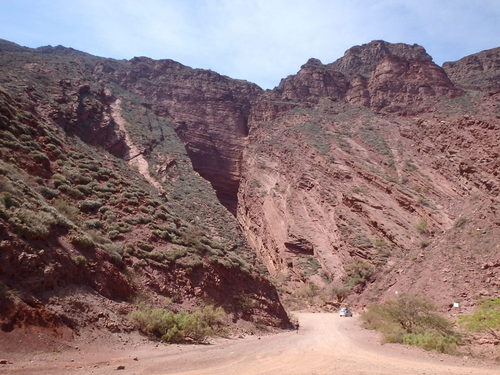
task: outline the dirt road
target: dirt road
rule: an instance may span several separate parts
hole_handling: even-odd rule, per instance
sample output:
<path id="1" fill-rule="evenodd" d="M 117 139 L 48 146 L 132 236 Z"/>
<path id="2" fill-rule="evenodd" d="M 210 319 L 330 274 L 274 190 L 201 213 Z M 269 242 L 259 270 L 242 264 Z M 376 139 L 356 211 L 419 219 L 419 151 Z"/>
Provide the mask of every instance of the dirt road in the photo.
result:
<path id="1" fill-rule="evenodd" d="M 229 340 L 222 340 L 212 345 L 185 346 L 175 345 L 155 346 L 151 344 L 143 344 L 133 347 L 125 346 L 119 350 L 103 347 L 95 347 L 91 350 L 83 350 L 79 353 L 65 353 L 54 359 L 44 357 L 0 368 L 0 374 L 136 374 L 223 375 L 283 375 L 326 375 L 336 374 L 349 375 L 368 374 L 372 375 L 383 374 L 413 375 L 420 374 L 433 375 L 446 374 L 491 375 L 500 373 L 500 369 L 491 367 L 479 367 L 472 362 L 460 358 L 424 352 L 418 349 L 392 345 L 379 345 L 375 333 L 360 329 L 356 318 L 340 318 L 336 314 L 320 313 L 297 313 L 302 326 L 299 332 L 287 332 L 268 336 Z M 125 366 L 123 370 L 117 370 L 118 366 Z"/>

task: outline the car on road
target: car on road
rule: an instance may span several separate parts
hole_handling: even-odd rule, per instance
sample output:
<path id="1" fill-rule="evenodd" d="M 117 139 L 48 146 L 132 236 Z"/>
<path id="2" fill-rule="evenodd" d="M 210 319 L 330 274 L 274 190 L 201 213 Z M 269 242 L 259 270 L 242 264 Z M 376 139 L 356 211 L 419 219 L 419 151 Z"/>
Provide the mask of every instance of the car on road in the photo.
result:
<path id="1" fill-rule="evenodd" d="M 348 308 L 344 307 L 339 310 L 339 316 L 342 317 L 352 317 L 353 315 L 351 311 Z"/>

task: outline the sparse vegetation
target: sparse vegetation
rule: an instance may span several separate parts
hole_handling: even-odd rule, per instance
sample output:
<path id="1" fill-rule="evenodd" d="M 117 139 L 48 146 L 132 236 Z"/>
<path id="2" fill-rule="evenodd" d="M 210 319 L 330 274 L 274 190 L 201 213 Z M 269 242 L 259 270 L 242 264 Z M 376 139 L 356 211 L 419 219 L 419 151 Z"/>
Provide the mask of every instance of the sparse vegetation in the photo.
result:
<path id="1" fill-rule="evenodd" d="M 70 242 L 78 249 L 83 250 L 87 250 L 95 247 L 95 243 L 92 240 L 92 239 L 85 235 L 77 235 L 72 237 L 71 236 Z"/>
<path id="2" fill-rule="evenodd" d="M 462 216 L 461 216 L 455 221 L 454 226 L 456 228 L 461 228 L 465 225 L 467 221 L 466 217 Z"/>
<path id="3" fill-rule="evenodd" d="M 54 225 L 57 223 L 54 217 L 48 213 L 43 211 L 39 212 L 35 212 L 26 208 L 21 208 L 15 211 L 14 215 L 10 217 L 9 222 L 15 231 L 24 238 L 30 240 L 47 240 Z"/>
<path id="4" fill-rule="evenodd" d="M 335 283 L 337 284 L 332 285 L 331 288 L 331 294 L 336 298 L 337 302 L 337 303 L 341 303 L 349 294 L 351 290 L 348 286 Z"/>
<path id="5" fill-rule="evenodd" d="M 54 207 L 63 215 L 69 219 L 74 221 L 75 220 L 76 220 L 80 212 L 79 212 L 78 208 L 73 205 L 69 202 L 61 198 L 58 198 L 54 203 Z"/>
<path id="6" fill-rule="evenodd" d="M 417 232 L 423 235 L 428 234 L 429 230 L 429 226 L 427 221 L 424 219 L 420 219 L 416 225 L 415 226 L 415 230 L 416 228 Z"/>
<path id="7" fill-rule="evenodd" d="M 85 213 L 92 212 L 96 212 L 99 208 L 103 206 L 103 202 L 100 200 L 86 200 L 79 203 L 79 207 L 82 212 L 87 212 Z"/>
<path id="8" fill-rule="evenodd" d="M 307 277 L 309 277 L 318 273 L 318 272 L 321 268 L 321 266 L 317 259 L 312 256 L 307 256 L 304 261 L 300 262 L 301 267 L 303 268 L 304 274 Z"/>
<path id="9" fill-rule="evenodd" d="M 346 267 L 346 272 L 349 277 L 345 284 L 346 287 L 350 289 L 358 285 L 365 285 L 369 280 L 374 273 L 373 267 L 369 264 L 363 261 L 357 261 L 350 264 Z"/>

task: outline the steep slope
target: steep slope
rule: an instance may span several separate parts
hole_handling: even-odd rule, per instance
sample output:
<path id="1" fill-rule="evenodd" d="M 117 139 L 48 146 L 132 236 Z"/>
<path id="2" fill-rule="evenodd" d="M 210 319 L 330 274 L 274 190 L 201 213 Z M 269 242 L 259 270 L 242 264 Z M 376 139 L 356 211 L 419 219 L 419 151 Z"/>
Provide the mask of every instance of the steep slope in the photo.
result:
<path id="1" fill-rule="evenodd" d="M 288 292 L 303 299 L 323 293 L 328 301 L 339 299 L 350 293 L 352 302 L 366 303 L 402 291 L 410 290 L 436 298 L 443 306 L 461 300 L 466 306 L 479 297 L 494 295 L 498 289 L 498 200 L 499 124 L 496 116 L 498 93 L 490 90 L 462 91 L 467 87 L 453 84 L 443 69 L 434 64 L 422 47 L 376 41 L 366 45 L 354 47 L 335 63 L 324 65 L 317 60 L 309 60 L 296 75 L 285 78 L 274 91 L 265 93 L 252 109 L 249 145 L 245 151 L 243 177 L 239 194 L 238 218 L 250 241 L 277 280 L 289 286 Z M 487 59 L 496 56 L 494 51 L 480 53 L 489 78 L 499 73 Z"/>
<path id="2" fill-rule="evenodd" d="M 104 62 L 117 66 L 129 63 L 101 59 L 69 49 L 14 49 L 0 50 L 1 138 L 2 178 L 1 207 L 1 264 L 0 273 L 2 308 L 0 316 L 3 331 L 11 331 L 14 327 L 34 325 L 78 329 L 91 325 L 119 331 L 133 328 L 127 315 L 140 301 L 178 311 L 192 310 L 209 303 L 222 306 L 233 321 L 245 320 L 261 325 L 287 326 L 288 319 L 274 287 L 265 277 L 266 271 L 248 246 L 234 218 L 220 203 L 211 185 L 194 170 L 190 157 L 171 120 L 155 110 L 150 102 L 113 82 L 100 79 L 97 71 Z"/>
<path id="3" fill-rule="evenodd" d="M 142 57 L 133 59 L 129 62 L 115 66 L 108 64 L 100 64 L 96 66 L 98 76 L 138 95 L 150 103 L 152 110 L 176 124 L 176 131 L 184 143 L 194 169 L 212 184 L 221 203 L 235 215 L 240 175 L 241 156 L 248 133 L 248 119 L 251 103 L 262 91 L 257 85 L 242 81 L 234 80 L 206 70 L 192 69 L 170 60 L 162 60 L 156 61 Z"/>

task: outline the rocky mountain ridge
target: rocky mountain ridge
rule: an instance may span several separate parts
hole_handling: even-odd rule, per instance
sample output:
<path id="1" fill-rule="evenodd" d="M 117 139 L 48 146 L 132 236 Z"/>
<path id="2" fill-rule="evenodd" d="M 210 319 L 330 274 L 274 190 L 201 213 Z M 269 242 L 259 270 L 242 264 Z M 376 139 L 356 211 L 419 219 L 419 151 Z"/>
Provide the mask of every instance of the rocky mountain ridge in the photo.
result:
<path id="1" fill-rule="evenodd" d="M 361 306 L 403 290 L 429 294 L 445 307 L 457 299 L 470 307 L 479 296 L 493 296 L 499 287 L 498 217 L 499 165 L 498 79 L 500 50 L 496 48 L 438 67 L 422 47 L 376 41 L 349 49 L 341 59 L 326 65 L 313 58 L 295 75 L 284 78 L 276 89 L 263 91 L 256 85 L 174 62 L 140 57 L 127 61 L 99 58 L 65 47 L 24 48 L 5 41 L 0 42 L 2 106 L 2 266 L 0 274 L 3 297 L 12 302 L 2 313 L 5 330 L 51 315 L 51 322 L 72 327 L 85 327 L 102 297 L 110 307 L 101 320 L 111 327 L 123 326 L 138 290 L 146 288 L 149 299 L 162 306 L 161 295 L 174 300 L 174 309 L 189 308 L 208 300 L 223 307 L 237 319 L 284 326 L 288 321 L 273 285 L 265 278 L 268 271 L 287 303 L 334 305 L 345 299 Z M 34 223 L 30 215 L 40 209 L 51 223 L 40 240 L 25 231 Z M 79 313 L 69 300 L 73 292 L 84 297 L 86 313 Z M 109 313 L 120 303 L 122 315 Z M 84 247 L 77 238 L 91 238 Z"/>

